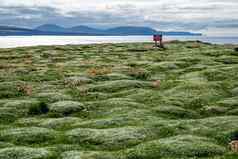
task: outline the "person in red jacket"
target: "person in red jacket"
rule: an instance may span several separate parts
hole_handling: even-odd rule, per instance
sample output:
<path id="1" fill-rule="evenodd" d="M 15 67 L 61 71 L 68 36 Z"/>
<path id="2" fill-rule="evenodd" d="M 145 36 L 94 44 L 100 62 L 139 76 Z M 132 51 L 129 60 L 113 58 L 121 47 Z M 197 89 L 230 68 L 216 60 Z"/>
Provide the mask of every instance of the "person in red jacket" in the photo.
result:
<path id="1" fill-rule="evenodd" d="M 163 42 L 163 38 L 162 34 L 158 34 L 160 35 L 153 35 L 153 39 L 155 42 L 155 46 L 157 47 L 164 48 Z M 159 41 L 159 45 L 158 43 Z"/>

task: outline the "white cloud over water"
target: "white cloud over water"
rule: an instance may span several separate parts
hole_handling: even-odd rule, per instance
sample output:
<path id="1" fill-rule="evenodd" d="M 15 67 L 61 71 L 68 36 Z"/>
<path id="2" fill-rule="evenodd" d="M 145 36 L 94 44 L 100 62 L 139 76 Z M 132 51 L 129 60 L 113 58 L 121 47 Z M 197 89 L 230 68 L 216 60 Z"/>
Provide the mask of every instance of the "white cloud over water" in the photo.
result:
<path id="1" fill-rule="evenodd" d="M 237 35 L 238 21 L 238 0 L 178 0 L 0 0 L 0 24 L 2 25 L 5 23 L 11 25 L 16 25 L 18 24 L 31 27 L 44 23 L 54 23 L 67 26 L 78 25 L 88 25 L 98 27 L 110 27 L 124 25 L 131 25 L 150 26 L 160 30 L 177 30 L 202 31 L 211 34 L 212 30 L 216 30 L 216 33 L 224 33 L 232 29 Z"/>

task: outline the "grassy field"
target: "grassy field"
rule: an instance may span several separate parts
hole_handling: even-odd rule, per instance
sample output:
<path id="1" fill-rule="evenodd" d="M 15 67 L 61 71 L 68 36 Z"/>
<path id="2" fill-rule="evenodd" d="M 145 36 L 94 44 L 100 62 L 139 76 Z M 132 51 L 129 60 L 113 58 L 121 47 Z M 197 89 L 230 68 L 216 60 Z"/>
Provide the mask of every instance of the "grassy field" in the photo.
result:
<path id="1" fill-rule="evenodd" d="M 78 46 L 46 46 L 6 49 L 0 49 L 0 159 L 201 159 L 237 159 L 238 155 L 229 149 L 228 144 L 233 140 L 238 139 L 238 52 L 234 51 L 234 46 L 228 45 L 214 45 L 198 42 L 180 42 L 176 41 L 166 44 L 166 50 L 155 49 L 152 43 L 82 45 Z"/>

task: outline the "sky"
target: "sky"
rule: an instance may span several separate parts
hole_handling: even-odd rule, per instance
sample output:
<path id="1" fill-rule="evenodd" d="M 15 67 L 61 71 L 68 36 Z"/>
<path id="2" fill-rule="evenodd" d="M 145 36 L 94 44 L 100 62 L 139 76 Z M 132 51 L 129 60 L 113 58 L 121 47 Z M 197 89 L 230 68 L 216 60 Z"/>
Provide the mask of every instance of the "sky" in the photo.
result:
<path id="1" fill-rule="evenodd" d="M 210 35 L 227 36 L 234 35 L 238 36 L 238 0 L 0 0 L 0 25 L 7 25 L 31 28 L 44 24 L 55 24 L 67 27 L 78 25 L 86 25 L 99 28 L 107 28 L 119 26 L 142 26 L 151 27 L 158 30 L 169 31 L 183 31 L 202 32 L 203 34 Z"/>

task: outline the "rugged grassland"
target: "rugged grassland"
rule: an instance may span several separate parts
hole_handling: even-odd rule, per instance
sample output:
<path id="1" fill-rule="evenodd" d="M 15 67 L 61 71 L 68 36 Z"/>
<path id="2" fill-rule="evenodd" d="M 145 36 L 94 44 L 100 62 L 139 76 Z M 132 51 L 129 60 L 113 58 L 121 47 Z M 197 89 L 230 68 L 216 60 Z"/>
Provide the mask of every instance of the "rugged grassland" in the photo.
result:
<path id="1" fill-rule="evenodd" d="M 9 49 L 0 49 L 0 159 L 183 159 L 187 158 L 220 159 L 237 159 L 238 155 L 229 150 L 228 143 L 238 137 L 238 52 L 234 51 L 233 46 L 212 45 L 198 42 L 172 42 L 166 45 L 167 50 L 159 50 L 149 43 L 137 44 L 111 44 L 76 46 L 49 46 Z"/>

